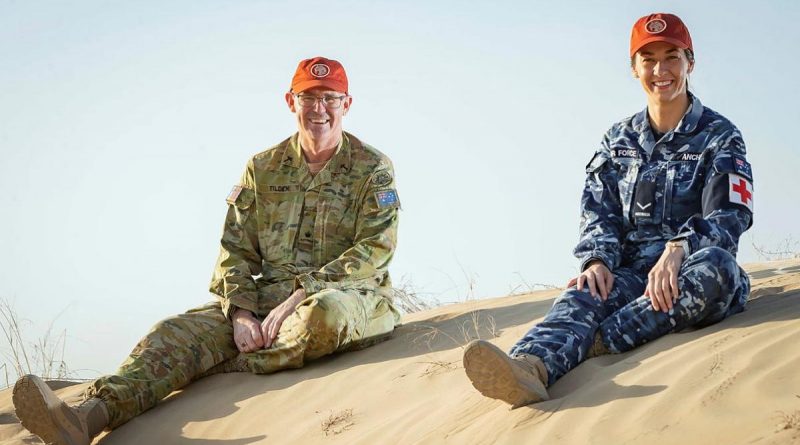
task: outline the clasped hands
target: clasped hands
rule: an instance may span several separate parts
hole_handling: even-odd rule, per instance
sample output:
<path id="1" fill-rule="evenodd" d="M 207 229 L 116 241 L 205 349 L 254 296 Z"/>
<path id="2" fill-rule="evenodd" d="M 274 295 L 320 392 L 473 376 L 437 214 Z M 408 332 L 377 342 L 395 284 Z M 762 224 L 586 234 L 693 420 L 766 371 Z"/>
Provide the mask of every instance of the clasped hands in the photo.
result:
<path id="1" fill-rule="evenodd" d="M 679 246 L 668 244 L 657 262 L 648 274 L 648 280 L 644 295 L 650 299 L 653 309 L 657 311 L 668 312 L 673 306 L 679 295 L 678 278 L 680 268 L 685 256 L 684 249 Z M 578 290 L 584 289 L 584 285 L 588 286 L 590 294 L 594 297 L 605 301 L 613 288 L 614 276 L 605 264 L 599 260 L 593 260 L 580 275 L 569 280 L 567 288 L 577 285 Z"/>
<path id="2" fill-rule="evenodd" d="M 263 322 L 259 322 L 253 313 L 241 308 L 237 308 L 232 317 L 234 340 L 239 351 L 247 353 L 271 347 L 275 340 L 282 324 L 287 317 L 292 314 L 298 305 L 307 297 L 304 288 L 299 288 L 286 300 L 272 310 Z"/>

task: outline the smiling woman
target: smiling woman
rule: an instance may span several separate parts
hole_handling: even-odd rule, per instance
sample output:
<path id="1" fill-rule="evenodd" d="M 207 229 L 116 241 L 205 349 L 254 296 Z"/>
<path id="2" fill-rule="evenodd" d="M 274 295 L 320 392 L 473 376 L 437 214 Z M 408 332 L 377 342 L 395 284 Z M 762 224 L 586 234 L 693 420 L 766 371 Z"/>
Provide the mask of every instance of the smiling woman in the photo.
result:
<path id="1" fill-rule="evenodd" d="M 703 106 L 699 99 L 687 91 L 688 76 L 694 68 L 693 47 L 689 32 L 679 17 L 671 14 L 653 14 L 640 18 L 633 26 L 630 48 L 633 75 L 638 78 L 646 94 L 647 109 L 613 125 L 586 167 L 587 177 L 582 199 L 581 238 L 574 252 L 581 263 L 581 273 L 570 281 L 543 321 L 531 329 L 507 355 L 489 343 L 476 340 L 465 349 L 464 367 L 475 387 L 485 395 L 518 406 L 548 399 L 546 388 L 587 358 L 608 353 L 622 353 L 674 331 L 713 324 L 744 309 L 750 289 L 749 278 L 736 262 L 739 236 L 752 225 L 752 176 L 740 131 L 723 116 Z"/>

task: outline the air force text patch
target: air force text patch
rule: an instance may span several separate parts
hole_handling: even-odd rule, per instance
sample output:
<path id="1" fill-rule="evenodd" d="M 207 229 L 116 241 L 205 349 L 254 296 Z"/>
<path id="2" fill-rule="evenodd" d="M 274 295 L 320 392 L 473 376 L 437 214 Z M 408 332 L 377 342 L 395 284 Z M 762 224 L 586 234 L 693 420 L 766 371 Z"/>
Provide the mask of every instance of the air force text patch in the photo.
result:
<path id="1" fill-rule="evenodd" d="M 753 213 L 753 188 L 752 183 L 740 175 L 734 174 L 729 174 L 729 199 L 731 203 L 739 204 L 747 207 Z"/>
<path id="2" fill-rule="evenodd" d="M 384 190 L 376 191 L 375 195 L 378 206 L 380 209 L 384 209 L 400 207 L 400 203 L 397 194 L 396 190 L 392 189 Z"/>
<path id="3" fill-rule="evenodd" d="M 616 149 L 612 149 L 611 152 L 612 156 L 619 158 L 638 158 L 638 150 L 631 148 L 618 148 Z"/>

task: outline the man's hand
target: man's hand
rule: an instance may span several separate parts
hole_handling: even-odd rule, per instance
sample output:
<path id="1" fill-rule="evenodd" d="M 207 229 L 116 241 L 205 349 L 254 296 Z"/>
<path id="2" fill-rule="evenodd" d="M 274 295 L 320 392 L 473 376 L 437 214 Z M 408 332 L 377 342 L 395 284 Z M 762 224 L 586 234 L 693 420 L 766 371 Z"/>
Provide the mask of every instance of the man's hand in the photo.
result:
<path id="1" fill-rule="evenodd" d="M 599 296 L 604 302 L 607 298 L 612 289 L 614 280 L 614 276 L 602 261 L 596 260 L 589 263 L 588 267 L 578 276 L 571 279 L 567 284 L 567 288 L 577 285 L 577 290 L 582 290 L 585 282 L 588 285 L 590 293 L 594 298 L 598 298 L 598 290 Z"/>
<path id="2" fill-rule="evenodd" d="M 261 325 L 261 335 L 264 340 L 264 348 L 271 347 L 278 334 L 281 326 L 285 319 L 294 312 L 299 303 L 306 299 L 306 294 L 304 288 L 299 288 L 286 300 L 271 311 Z"/>
<path id="3" fill-rule="evenodd" d="M 252 352 L 262 348 L 264 344 L 259 322 L 252 312 L 238 307 L 233 314 L 232 321 L 234 336 L 234 340 L 239 351 L 242 352 Z"/>
<path id="4" fill-rule="evenodd" d="M 668 244 L 658 261 L 648 274 L 648 283 L 644 295 L 650 299 L 653 309 L 657 311 L 667 312 L 673 308 L 673 302 L 676 301 L 679 295 L 679 291 L 677 279 L 679 274 L 680 267 L 684 259 L 685 255 L 684 249 L 680 245 Z"/>

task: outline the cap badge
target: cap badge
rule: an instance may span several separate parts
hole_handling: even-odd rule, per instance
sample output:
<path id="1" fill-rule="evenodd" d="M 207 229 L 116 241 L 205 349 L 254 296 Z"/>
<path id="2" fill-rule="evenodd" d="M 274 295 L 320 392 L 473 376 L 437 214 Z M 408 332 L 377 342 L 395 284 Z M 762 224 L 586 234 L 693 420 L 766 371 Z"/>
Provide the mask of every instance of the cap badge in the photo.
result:
<path id="1" fill-rule="evenodd" d="M 313 65 L 310 70 L 311 73 L 314 77 L 321 78 L 328 76 L 330 72 L 330 68 L 324 64 L 319 63 Z"/>
<path id="2" fill-rule="evenodd" d="M 651 34 L 657 34 L 662 32 L 667 28 L 666 22 L 662 19 L 652 19 L 646 23 L 645 28 L 646 31 Z"/>

